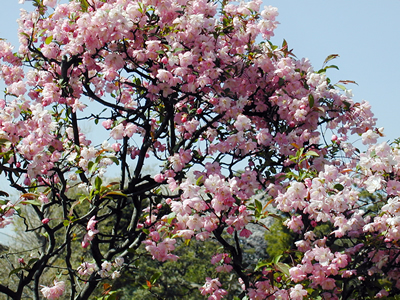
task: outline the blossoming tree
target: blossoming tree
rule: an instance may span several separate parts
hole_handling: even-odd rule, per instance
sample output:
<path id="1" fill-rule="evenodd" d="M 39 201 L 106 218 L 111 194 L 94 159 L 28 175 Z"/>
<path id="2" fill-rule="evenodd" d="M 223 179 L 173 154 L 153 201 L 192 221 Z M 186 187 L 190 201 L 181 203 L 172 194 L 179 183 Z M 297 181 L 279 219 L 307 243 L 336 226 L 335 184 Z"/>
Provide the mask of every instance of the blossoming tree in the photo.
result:
<path id="1" fill-rule="evenodd" d="M 143 246 L 156 261 L 179 260 L 174 253 L 176 240 L 217 240 L 223 248 L 211 260 L 217 272 L 233 272 L 242 286 L 241 299 L 341 299 L 394 296 L 400 289 L 399 254 L 400 187 L 399 172 L 400 157 L 398 147 L 375 143 L 382 130 L 377 129 L 368 103 L 355 103 L 339 84 L 333 85 L 326 76 L 327 64 L 335 55 L 328 57 L 321 70 L 315 71 L 308 60 L 295 58 L 285 42 L 280 48 L 268 42 L 277 24 L 277 10 L 269 5 L 260 10 L 261 0 L 240 3 L 199 0 L 74 0 L 58 5 L 56 0 L 34 0 L 34 11 L 21 13 L 19 34 L 20 46 L 16 53 L 5 40 L 0 41 L 1 76 L 6 86 L 5 99 L 0 101 L 1 172 L 20 194 L 19 202 L 10 202 L 4 192 L 1 209 L 1 227 L 11 224 L 13 218 L 24 216 L 18 205 L 32 206 L 38 226 L 26 222 L 26 230 L 42 234 L 40 251 L 12 262 L 11 284 L 0 283 L 0 292 L 13 299 L 19 299 L 30 290 L 33 298 L 55 299 L 64 294 L 71 299 L 88 299 L 102 280 L 118 277 L 121 270 L 130 268 L 136 259 L 135 250 Z M 295 243 L 286 250 L 285 256 L 259 260 L 257 264 L 248 264 L 243 258 L 243 240 L 251 238 L 250 223 L 266 227 L 263 218 L 286 218 L 285 225 L 294 232 Z M 216 277 L 206 279 L 199 292 L 210 299 L 221 299 L 229 294 Z M 361 154 L 350 142 L 353 135 L 360 136 L 369 149 Z M 42 278 L 50 268 L 59 274 L 50 287 Z M 155 165 L 154 176 L 146 175 L 143 170 L 146 164 Z M 69 189 L 79 189 L 82 195 L 77 199 L 69 196 Z M 117 182 L 106 182 L 107 174 L 120 174 Z M 88 124 L 93 130 L 91 137 L 81 129 Z M 78 252 L 83 261 L 71 259 Z M 63 256 L 63 264 L 51 258 Z M 374 193 L 380 197 L 361 196 Z"/>

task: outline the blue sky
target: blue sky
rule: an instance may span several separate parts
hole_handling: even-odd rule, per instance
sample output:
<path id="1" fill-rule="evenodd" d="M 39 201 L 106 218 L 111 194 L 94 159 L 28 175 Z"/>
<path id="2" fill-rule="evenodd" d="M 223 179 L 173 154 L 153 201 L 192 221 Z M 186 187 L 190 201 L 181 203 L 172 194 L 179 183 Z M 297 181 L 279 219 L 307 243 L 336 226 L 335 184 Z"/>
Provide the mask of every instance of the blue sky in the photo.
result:
<path id="1" fill-rule="evenodd" d="M 400 47 L 400 19 L 398 15 L 400 11 L 400 1 L 395 0 L 379 1 L 374 0 L 352 1 L 338 0 L 334 1 L 316 0 L 264 0 L 263 5 L 271 5 L 277 7 L 280 14 L 277 20 L 281 23 L 275 33 L 275 37 L 271 40 L 276 44 L 281 44 L 283 39 L 286 39 L 290 47 L 298 58 L 306 57 L 311 60 L 316 70 L 320 68 L 325 58 L 331 54 L 340 54 L 339 58 L 333 61 L 340 69 L 339 71 L 332 69 L 328 74 L 334 83 L 340 80 L 355 80 L 359 85 L 350 85 L 356 101 L 366 100 L 371 103 L 373 111 L 378 119 L 378 126 L 385 127 L 386 139 L 391 141 L 400 136 L 400 132 L 398 128 L 400 124 L 400 96 L 398 90 L 400 79 L 400 58 L 397 54 Z M 27 1 L 24 5 L 18 4 L 18 0 L 8 0 L 3 2 L 0 14 L 0 37 L 5 38 L 16 44 L 17 21 L 20 8 L 31 9 L 31 2 Z"/>

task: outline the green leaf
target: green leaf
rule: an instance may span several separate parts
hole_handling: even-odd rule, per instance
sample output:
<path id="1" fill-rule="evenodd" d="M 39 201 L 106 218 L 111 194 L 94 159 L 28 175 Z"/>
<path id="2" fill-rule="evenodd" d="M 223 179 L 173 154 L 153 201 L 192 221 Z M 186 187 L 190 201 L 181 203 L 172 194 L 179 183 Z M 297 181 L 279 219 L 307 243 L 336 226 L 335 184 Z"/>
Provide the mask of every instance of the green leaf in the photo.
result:
<path id="1" fill-rule="evenodd" d="M 151 278 L 150 277 L 150 281 L 153 285 L 161 276 L 163 274 L 160 272 L 153 274 Z"/>
<path id="2" fill-rule="evenodd" d="M 338 183 L 339 184 L 335 184 L 334 187 L 334 189 L 338 189 L 336 190 L 341 191 L 344 189 L 343 185 L 342 185 Z"/>
<path id="3" fill-rule="evenodd" d="M 180 51 L 184 51 L 186 49 L 182 48 L 175 48 L 173 51 L 173 53 L 180 52 Z"/>
<path id="4" fill-rule="evenodd" d="M 119 165 L 119 161 L 117 157 L 113 156 L 108 156 L 107 158 L 111 159 L 116 165 Z"/>
<path id="5" fill-rule="evenodd" d="M 314 105 L 314 98 L 312 94 L 309 94 L 308 99 L 309 103 L 309 107 L 312 108 Z"/>
<path id="6" fill-rule="evenodd" d="M 115 300 L 117 299 L 117 295 L 119 295 L 115 292 L 117 291 L 112 291 L 112 293 L 111 291 L 107 297 L 107 300 Z"/>
<path id="7" fill-rule="evenodd" d="M 308 151 L 305 153 L 305 156 L 312 156 L 319 157 L 319 154 L 314 151 L 310 151 L 312 150 Z"/>
<path id="8" fill-rule="evenodd" d="M 325 60 L 323 64 L 325 65 L 325 64 L 331 60 L 335 59 L 336 58 L 340 56 L 337 54 L 332 54 L 328 56 Z"/>
<path id="9" fill-rule="evenodd" d="M 176 218 L 176 213 L 174 212 L 170 212 L 172 213 L 168 214 L 167 219 L 168 224 L 171 224 L 174 219 Z"/>
<path id="10" fill-rule="evenodd" d="M 268 216 L 272 217 L 281 221 L 283 220 L 283 217 L 277 214 L 272 213 L 268 213 Z"/>
<path id="11" fill-rule="evenodd" d="M 287 276 L 289 277 L 290 276 L 289 269 L 290 269 L 289 265 L 286 264 L 281 262 L 277 262 L 275 265 L 276 269 L 277 269 L 283 273 Z"/>
<path id="12" fill-rule="evenodd" d="M 88 164 L 88 171 L 92 173 L 95 171 L 98 164 L 99 163 L 92 162 L 94 161 L 89 161 Z"/>
<path id="13" fill-rule="evenodd" d="M 27 264 L 29 266 L 33 265 L 35 263 L 40 259 L 38 258 L 33 258 L 29 260 Z"/>
<path id="14" fill-rule="evenodd" d="M 338 70 L 340 70 L 338 69 L 340 68 L 335 65 L 330 65 L 328 66 L 327 66 L 324 68 L 325 70 L 330 68 L 334 68 Z"/>
<path id="15" fill-rule="evenodd" d="M 41 206 L 42 203 L 36 200 L 25 200 L 21 202 L 21 204 L 28 205 Z"/>
<path id="16" fill-rule="evenodd" d="M 269 43 L 270 47 L 272 50 L 276 50 L 278 47 L 278 46 L 273 44 L 272 42 L 268 40 L 267 42 Z"/>
<path id="17" fill-rule="evenodd" d="M 201 175 L 196 181 L 196 185 L 199 186 L 200 186 L 200 185 L 203 180 L 204 175 Z"/>
<path id="18" fill-rule="evenodd" d="M 348 110 L 350 109 L 351 105 L 349 102 L 345 101 L 343 101 L 344 106 L 345 104 L 345 109 Z"/>
<path id="19" fill-rule="evenodd" d="M 119 125 L 121 123 L 126 121 L 128 119 L 124 118 L 120 118 L 116 123 L 115 126 Z"/>
<path id="20" fill-rule="evenodd" d="M 18 268 L 17 268 L 13 270 L 9 273 L 9 277 L 14 274 L 16 274 L 22 270 L 24 270 L 24 268 L 22 267 Z"/>
<path id="21" fill-rule="evenodd" d="M 98 175 L 95 179 L 95 186 L 96 190 L 100 191 L 102 183 L 102 180 Z"/>
<path id="22" fill-rule="evenodd" d="M 255 200 L 255 204 L 257 212 L 260 212 L 261 214 L 262 210 L 262 205 L 260 201 L 256 199 Z"/>
<path id="23" fill-rule="evenodd" d="M 347 90 L 345 86 L 340 84 L 335 84 L 334 86 L 338 87 L 339 88 L 344 91 L 346 91 Z"/>
<path id="24" fill-rule="evenodd" d="M 29 38 L 30 38 L 30 35 L 26 34 L 28 33 L 21 32 L 18 34 L 23 35 Z"/>
<path id="25" fill-rule="evenodd" d="M 9 140 L 2 138 L 0 140 L 0 146 L 4 146 L 8 147 L 12 144 L 11 143 Z"/>
<path id="26" fill-rule="evenodd" d="M 271 265 L 269 264 L 271 263 L 266 260 L 262 260 L 258 262 L 254 270 L 255 271 L 256 271 L 266 266 Z"/>
<path id="27" fill-rule="evenodd" d="M 88 2 L 86 0 L 82 0 L 80 1 L 81 3 L 81 7 L 83 12 L 86 12 L 89 6 Z"/>
<path id="28" fill-rule="evenodd" d="M 48 45 L 53 41 L 53 36 L 50 36 L 45 39 L 45 44 Z"/>
<path id="29" fill-rule="evenodd" d="M 278 255 L 274 257 L 273 260 L 274 265 L 275 265 L 279 262 L 283 255 Z"/>
<path id="30" fill-rule="evenodd" d="M 284 39 L 282 44 L 282 48 L 287 48 L 288 45 L 286 40 Z"/>
<path id="31" fill-rule="evenodd" d="M 124 197 L 126 197 L 128 196 L 120 191 L 112 191 L 107 193 L 103 196 L 114 195 L 116 195 Z"/>

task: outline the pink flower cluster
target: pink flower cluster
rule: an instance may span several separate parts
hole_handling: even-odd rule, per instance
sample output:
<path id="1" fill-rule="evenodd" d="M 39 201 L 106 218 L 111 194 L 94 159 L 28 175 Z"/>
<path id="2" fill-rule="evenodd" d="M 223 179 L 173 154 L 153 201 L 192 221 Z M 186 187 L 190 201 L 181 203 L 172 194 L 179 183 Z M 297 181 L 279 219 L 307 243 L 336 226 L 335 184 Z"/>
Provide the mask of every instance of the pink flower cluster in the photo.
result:
<path id="1" fill-rule="evenodd" d="M 88 222 L 88 223 L 86 228 L 87 232 L 84 237 L 84 239 L 82 242 L 82 247 L 85 248 L 89 246 L 90 242 L 91 241 L 92 241 L 94 237 L 99 231 L 95 228 L 96 224 L 98 221 L 95 220 L 96 216 L 92 216 Z"/>
<path id="2" fill-rule="evenodd" d="M 200 288 L 201 294 L 204 295 L 210 294 L 210 295 L 207 300 L 218 300 L 222 299 L 226 294 L 227 296 L 227 291 L 221 288 L 221 283 L 220 283 L 218 278 L 213 279 L 208 277 L 206 279 L 206 283 Z"/>
<path id="3" fill-rule="evenodd" d="M 63 294 L 65 290 L 65 282 L 63 281 L 56 281 L 55 279 L 54 284 L 55 285 L 51 287 L 43 286 L 43 287 L 41 290 L 41 291 L 43 295 L 46 299 L 52 300 L 60 298 Z"/>
<path id="4" fill-rule="evenodd" d="M 144 241 L 145 246 L 146 245 L 145 249 L 152 254 L 152 258 L 161 261 L 165 261 L 170 260 L 174 261 L 178 259 L 176 255 L 169 253 L 175 249 L 175 248 L 174 244 L 177 243 L 175 239 L 166 238 L 161 242 L 159 243 L 149 240 Z"/>
<path id="5" fill-rule="evenodd" d="M 15 214 L 14 204 L 12 204 L 9 200 L 7 203 L 0 206 L 0 228 L 3 228 L 8 225 L 12 223 L 14 212 Z"/>
<path id="6" fill-rule="evenodd" d="M 108 261 L 104 261 L 101 265 L 101 270 L 98 271 L 98 275 L 99 274 L 101 278 L 108 278 L 115 279 L 120 277 L 121 275 L 121 270 L 124 263 L 124 258 L 120 257 L 117 257 L 113 263 L 112 263 Z"/>

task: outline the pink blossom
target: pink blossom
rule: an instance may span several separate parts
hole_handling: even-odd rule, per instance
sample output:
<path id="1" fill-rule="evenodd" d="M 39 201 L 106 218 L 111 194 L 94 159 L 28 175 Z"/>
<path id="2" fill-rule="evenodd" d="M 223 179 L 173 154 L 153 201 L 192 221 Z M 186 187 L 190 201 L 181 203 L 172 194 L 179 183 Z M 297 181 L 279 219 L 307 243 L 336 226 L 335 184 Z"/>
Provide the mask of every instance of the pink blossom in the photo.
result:
<path id="1" fill-rule="evenodd" d="M 335 257 L 332 261 L 332 263 L 337 265 L 340 268 L 344 268 L 348 263 L 348 256 L 346 254 L 342 254 L 338 252 L 335 253 Z"/>
<path id="2" fill-rule="evenodd" d="M 384 289 L 380 290 L 375 296 L 375 298 L 382 298 L 387 296 L 390 294 Z"/>
<path id="3" fill-rule="evenodd" d="M 386 189 L 388 194 L 391 195 L 399 195 L 400 189 L 400 182 L 398 181 L 392 180 L 388 180 L 387 183 L 387 187 Z"/>
<path id="4" fill-rule="evenodd" d="M 103 120 L 102 124 L 105 129 L 110 129 L 113 123 L 113 120 L 112 119 L 108 119 L 104 121 Z"/>
<path id="5" fill-rule="evenodd" d="M 49 200 L 47 196 L 45 194 L 41 193 L 40 192 L 40 197 L 39 195 L 38 200 L 45 204 L 49 202 Z"/>
<path id="6" fill-rule="evenodd" d="M 240 131 L 247 130 L 251 128 L 251 123 L 249 118 L 243 115 L 238 115 L 236 119 L 236 121 L 234 125 L 237 130 Z"/>
<path id="7" fill-rule="evenodd" d="M 312 251 L 313 254 L 316 261 L 317 260 L 321 265 L 326 266 L 327 266 L 334 257 L 334 256 L 333 252 L 332 254 L 329 248 L 321 247 L 315 247 Z"/>
<path id="8" fill-rule="evenodd" d="M 293 267 L 289 269 L 289 271 L 291 278 L 294 282 L 298 282 L 303 280 L 305 279 L 307 275 L 304 272 L 298 265 L 297 267 Z"/>
<path id="9" fill-rule="evenodd" d="M 42 293 L 45 298 L 50 300 L 57 299 L 60 297 L 61 297 L 65 290 L 65 285 L 64 281 L 56 281 L 55 279 L 54 284 L 54 286 L 52 287 L 43 286 L 43 287 L 41 290 Z"/>
<path id="10" fill-rule="evenodd" d="M 111 270 L 112 264 L 108 261 L 104 261 L 101 265 L 102 269 L 108 272 Z"/>
<path id="11" fill-rule="evenodd" d="M 156 77 L 162 82 L 169 82 L 172 78 L 173 76 L 169 71 L 161 69 L 157 71 L 159 72 L 158 73 Z"/>
<path id="12" fill-rule="evenodd" d="M 7 89 L 8 92 L 17 96 L 19 96 L 25 94 L 27 90 L 25 86 L 25 83 L 21 81 L 19 81 L 11 84 Z"/>
<path id="13" fill-rule="evenodd" d="M 124 258 L 119 256 L 120 257 L 116 257 L 115 259 L 115 263 L 114 263 L 116 267 L 120 267 L 122 266 L 124 262 Z"/>
<path id="14" fill-rule="evenodd" d="M 119 143 L 113 143 L 111 146 L 111 148 L 114 149 L 112 150 L 116 152 L 120 151 L 121 147 L 121 144 Z"/>
<path id="15" fill-rule="evenodd" d="M 125 127 L 125 129 L 124 136 L 131 137 L 132 137 L 133 134 L 137 132 L 137 127 L 136 125 L 132 123 L 128 123 Z"/>
<path id="16" fill-rule="evenodd" d="M 223 272 L 230 273 L 233 269 L 234 268 L 230 265 L 228 264 L 224 264 L 220 266 L 217 266 L 215 270 L 217 271 L 215 272 Z"/>
<path id="17" fill-rule="evenodd" d="M 178 230 L 176 234 L 177 237 L 181 237 L 187 240 L 190 240 L 194 234 L 194 231 L 192 230 Z"/>
<path id="18" fill-rule="evenodd" d="M 222 297 L 223 296 L 227 294 L 226 290 L 220 289 L 221 285 L 220 281 L 219 283 L 219 278 L 212 279 L 208 277 L 206 279 L 206 282 L 200 289 L 202 295 L 208 295 L 206 294 L 216 295 L 216 298 L 210 298 L 213 299 L 221 299 Z"/>
<path id="19" fill-rule="evenodd" d="M 285 224 L 287 227 L 295 232 L 300 233 L 301 231 L 304 227 L 304 225 L 302 221 L 302 217 L 300 216 L 295 216 L 293 215 L 291 219 L 292 220 L 289 220 L 285 221 Z"/>
<path id="20" fill-rule="evenodd" d="M 154 180 L 158 183 L 160 183 L 164 182 L 165 178 L 163 174 L 157 174 L 154 176 Z"/>
<path id="21" fill-rule="evenodd" d="M 95 263 L 91 263 L 85 262 L 78 267 L 77 271 L 81 276 L 90 275 L 97 269 L 97 267 Z"/>
<path id="22" fill-rule="evenodd" d="M 381 184 L 382 180 L 380 176 L 371 176 L 363 183 L 365 183 L 367 191 L 371 193 L 372 193 L 381 188 Z"/>
<path id="23" fill-rule="evenodd" d="M 379 134 L 378 134 L 374 132 L 370 129 L 368 131 L 362 134 L 362 143 L 365 145 L 369 144 L 373 144 L 376 143 L 378 138 L 379 138 Z"/>
<path id="24" fill-rule="evenodd" d="M 252 232 L 249 230 L 245 228 L 243 228 L 240 233 L 239 236 L 243 237 L 248 238 L 252 235 Z"/>
<path id="25" fill-rule="evenodd" d="M 125 63 L 123 58 L 120 54 L 114 53 L 107 55 L 104 61 L 105 65 L 109 68 L 114 69 L 112 70 L 117 70 L 121 69 L 124 65 Z"/>
<path id="26" fill-rule="evenodd" d="M 278 291 L 274 293 L 275 299 L 278 300 L 289 300 L 289 296 L 287 291 L 285 290 L 278 290 Z"/>
<path id="27" fill-rule="evenodd" d="M 332 278 L 326 278 L 320 283 L 322 288 L 325 290 L 332 290 L 336 288 L 335 280 Z"/>
<path id="28" fill-rule="evenodd" d="M 124 139 L 122 138 L 125 136 L 124 129 L 124 125 L 121 123 L 120 123 L 111 130 L 110 135 L 110 136 L 116 140 Z"/>
<path id="29" fill-rule="evenodd" d="M 301 300 L 307 295 L 307 291 L 303 289 L 303 286 L 299 284 L 298 284 L 294 286 L 296 287 L 290 288 L 290 299 L 295 300 Z"/>
<path id="30" fill-rule="evenodd" d="M 57 2 L 57 0 L 43 0 L 43 5 L 52 7 L 53 8 L 56 6 Z"/>
<path id="31" fill-rule="evenodd" d="M 87 226 L 86 228 L 87 232 L 84 237 L 84 239 L 81 244 L 83 248 L 89 247 L 88 246 L 90 241 L 92 241 L 94 237 L 99 231 L 96 228 L 95 230 L 95 226 L 98 221 L 94 220 L 96 216 L 92 216 L 88 222 Z"/>

